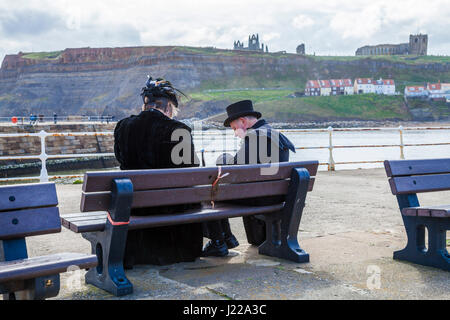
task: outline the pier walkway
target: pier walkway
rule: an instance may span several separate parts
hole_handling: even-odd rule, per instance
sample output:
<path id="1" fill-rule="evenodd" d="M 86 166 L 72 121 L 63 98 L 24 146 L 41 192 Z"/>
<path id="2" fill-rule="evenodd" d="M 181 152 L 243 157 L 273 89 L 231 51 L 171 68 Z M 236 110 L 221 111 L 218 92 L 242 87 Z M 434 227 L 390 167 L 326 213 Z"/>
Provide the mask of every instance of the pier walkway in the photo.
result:
<path id="1" fill-rule="evenodd" d="M 241 217 L 231 219 L 232 229 L 242 245 L 230 251 L 230 256 L 223 258 L 200 258 L 190 263 L 180 263 L 167 266 L 140 265 L 126 272 L 134 287 L 134 294 L 122 297 L 115 297 L 80 280 L 85 271 L 77 271 L 61 275 L 61 292 L 55 299 L 175 299 L 179 300 L 212 299 L 277 299 L 450 299 L 450 273 L 443 270 L 392 260 L 393 251 L 401 249 L 406 245 L 406 237 L 400 212 L 395 198 L 391 193 L 384 169 L 367 169 L 363 170 L 318 171 L 313 192 L 308 193 L 306 206 L 300 226 L 299 238 L 300 246 L 310 254 L 310 263 L 300 264 L 256 254 L 258 250 L 247 243 Z M 61 233 L 27 239 L 30 256 L 65 251 L 90 253 L 90 245 L 86 239 L 63 228 Z M 81 184 L 57 183 L 57 190 L 61 215 L 79 211 Z M 450 191 L 420 195 L 421 204 L 448 203 Z"/>

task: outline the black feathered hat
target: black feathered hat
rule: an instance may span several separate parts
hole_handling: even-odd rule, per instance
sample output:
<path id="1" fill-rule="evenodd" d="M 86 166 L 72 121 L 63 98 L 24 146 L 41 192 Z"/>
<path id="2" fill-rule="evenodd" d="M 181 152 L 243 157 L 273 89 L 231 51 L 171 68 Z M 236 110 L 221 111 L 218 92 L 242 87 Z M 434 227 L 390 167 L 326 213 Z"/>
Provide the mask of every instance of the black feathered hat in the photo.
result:
<path id="1" fill-rule="evenodd" d="M 176 107 L 178 107 L 177 92 L 178 92 L 185 96 L 183 92 L 173 87 L 170 82 L 161 78 L 157 78 L 155 81 L 150 75 L 146 82 L 145 87 L 142 88 L 141 93 L 142 98 L 145 104 L 145 97 L 149 98 L 149 102 L 155 101 L 157 97 L 158 98 L 164 97 L 173 102 Z"/>
<path id="2" fill-rule="evenodd" d="M 254 111 L 252 101 L 250 100 L 244 100 L 232 104 L 227 107 L 226 109 L 228 117 L 224 122 L 224 126 L 226 127 L 230 127 L 230 123 L 234 120 L 240 117 L 242 117 L 250 115 L 255 116 L 258 120 L 261 116 L 261 113 L 257 111 Z"/>

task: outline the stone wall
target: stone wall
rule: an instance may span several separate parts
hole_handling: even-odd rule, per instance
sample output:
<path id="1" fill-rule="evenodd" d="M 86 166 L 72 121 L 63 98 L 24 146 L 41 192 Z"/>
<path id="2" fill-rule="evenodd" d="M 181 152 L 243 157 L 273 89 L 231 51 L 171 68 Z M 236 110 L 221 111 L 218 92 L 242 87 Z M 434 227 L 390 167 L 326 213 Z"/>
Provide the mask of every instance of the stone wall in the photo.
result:
<path id="1" fill-rule="evenodd" d="M 38 124 L 33 126 L 29 125 L 0 125 L 0 133 L 37 133 L 43 130 L 56 135 L 46 137 L 46 153 L 50 155 L 61 154 L 105 153 L 113 153 L 113 149 L 114 139 L 112 135 L 89 136 L 58 136 L 57 133 L 82 132 L 113 132 L 116 123 L 108 124 Z M 0 137 L 0 156 L 38 155 L 41 151 L 40 137 L 24 136 L 26 137 Z M 4 160 L 0 162 L 0 166 L 21 163 L 32 162 L 37 160 L 24 161 L 22 160 Z"/>

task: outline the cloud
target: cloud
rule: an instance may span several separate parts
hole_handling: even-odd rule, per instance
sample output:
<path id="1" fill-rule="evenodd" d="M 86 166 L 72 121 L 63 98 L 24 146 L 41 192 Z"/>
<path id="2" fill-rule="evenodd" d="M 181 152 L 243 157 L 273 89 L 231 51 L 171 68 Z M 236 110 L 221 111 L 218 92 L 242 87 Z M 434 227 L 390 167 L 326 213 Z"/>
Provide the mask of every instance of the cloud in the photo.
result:
<path id="1" fill-rule="evenodd" d="M 293 26 L 298 29 L 302 29 L 314 25 L 314 20 L 306 15 L 300 14 L 293 18 L 292 22 L 292 26 Z"/>
<path id="2" fill-rule="evenodd" d="M 57 15 L 43 11 L 26 9 L 25 10 L 13 11 L 0 11 L 0 29 L 2 30 L 2 34 L 7 37 L 17 37 L 33 35 L 40 35 L 53 29 L 64 27 L 64 21 Z"/>
<path id="3" fill-rule="evenodd" d="M 125 2 L 117 0 L 57 0 L 0 0 L 2 4 L 0 11 L 0 60 L 8 53 L 61 50 L 70 47 L 113 47 L 147 45 L 162 45 L 211 46 L 230 50 L 235 40 L 247 42 L 248 36 L 257 32 L 270 51 L 281 51 L 294 52 L 299 43 L 305 43 L 307 53 L 322 55 L 353 55 L 357 48 L 368 44 L 395 43 L 408 42 L 409 34 L 420 32 L 429 34 L 429 54 L 450 54 L 450 43 L 448 39 L 450 8 L 447 0 L 418 1 L 414 0 L 373 0 L 369 2 L 353 0 L 318 0 L 312 5 L 311 1 L 265 0 L 221 0 L 213 1 L 203 0 L 181 1 L 171 0 L 150 2 L 143 0 L 137 0 Z"/>

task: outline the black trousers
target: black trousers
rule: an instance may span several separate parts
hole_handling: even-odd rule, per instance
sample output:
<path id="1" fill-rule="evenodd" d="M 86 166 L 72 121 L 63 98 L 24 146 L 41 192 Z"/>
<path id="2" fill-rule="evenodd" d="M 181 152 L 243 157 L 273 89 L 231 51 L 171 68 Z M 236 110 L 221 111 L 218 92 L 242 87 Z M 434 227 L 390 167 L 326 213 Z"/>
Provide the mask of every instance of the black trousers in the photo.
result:
<path id="1" fill-rule="evenodd" d="M 205 236 L 213 240 L 222 240 L 223 242 L 224 238 L 226 238 L 232 235 L 231 229 L 230 227 L 229 221 L 227 218 L 213 221 L 209 221 L 205 223 L 206 229 L 204 233 Z"/>

